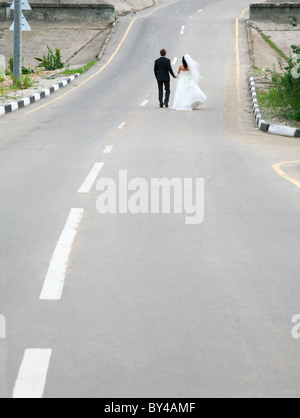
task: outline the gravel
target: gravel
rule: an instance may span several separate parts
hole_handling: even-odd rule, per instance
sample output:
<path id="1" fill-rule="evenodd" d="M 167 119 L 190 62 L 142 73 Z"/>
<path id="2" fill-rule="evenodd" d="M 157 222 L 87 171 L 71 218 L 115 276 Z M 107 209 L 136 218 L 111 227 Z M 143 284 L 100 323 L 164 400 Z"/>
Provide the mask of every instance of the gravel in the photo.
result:
<path id="1" fill-rule="evenodd" d="M 271 124 L 279 125 L 289 127 L 300 128 L 300 122 L 295 121 L 287 119 L 278 115 L 274 115 L 274 110 L 270 108 L 265 107 L 260 104 L 260 109 L 262 116 L 264 120 Z M 252 75 L 254 78 L 257 91 L 268 91 L 273 84 L 272 81 L 272 73 L 266 70 L 263 76 Z M 289 109 L 282 109 L 282 111 L 286 111 Z"/>
<path id="2" fill-rule="evenodd" d="M 35 84 L 33 86 L 27 89 L 21 90 L 14 90 L 10 92 L 0 96 L 0 105 L 4 105 L 9 104 L 13 102 L 18 101 L 24 98 L 29 97 L 46 89 L 50 88 L 54 85 L 66 80 L 70 76 L 61 74 L 61 71 L 45 71 L 38 74 L 31 75 L 32 80 Z M 7 77 L 6 82 L 0 84 L 0 92 L 2 86 L 12 84 L 10 77 Z M 71 67 L 71 69 L 78 68 L 78 67 Z"/>

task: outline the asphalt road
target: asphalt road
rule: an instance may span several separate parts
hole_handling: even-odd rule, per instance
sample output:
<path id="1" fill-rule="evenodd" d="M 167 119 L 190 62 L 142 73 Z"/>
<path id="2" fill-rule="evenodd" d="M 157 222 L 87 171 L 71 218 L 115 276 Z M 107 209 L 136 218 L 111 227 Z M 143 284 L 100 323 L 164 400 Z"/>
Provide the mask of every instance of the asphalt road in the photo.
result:
<path id="1" fill-rule="evenodd" d="M 236 66 L 236 20 L 248 5 L 248 0 L 180 0 L 152 13 L 153 9 L 139 13 L 130 28 L 133 16 L 125 17 L 118 26 L 105 58 L 93 70 L 62 92 L 43 102 L 0 119 L 0 264 L 0 313 L 6 317 L 7 339 L 0 339 L 0 397 L 24 396 L 71 397 L 298 397 L 300 384 L 300 341 L 292 338 L 292 317 L 300 311 L 299 251 L 300 243 L 300 190 L 271 169 L 274 163 L 299 159 L 299 144 L 294 140 L 277 138 L 257 132 L 251 115 L 245 75 L 249 68 L 245 32 L 240 22 L 239 45 L 240 68 Z M 118 179 L 120 170 L 127 170 L 129 179 L 141 178 L 149 183 L 152 178 L 203 178 L 205 182 L 205 219 L 200 225 L 185 225 L 185 214 L 99 214 L 95 206 L 101 192 L 95 188 L 99 178 Z M 210 99 L 199 111 L 182 113 L 159 108 L 152 64 L 163 46 L 172 60 L 188 53 L 200 61 L 203 78 L 201 86 Z M 96 163 L 104 163 L 100 172 L 86 187 L 85 180 Z M 85 193 L 77 192 L 84 185 Z"/>

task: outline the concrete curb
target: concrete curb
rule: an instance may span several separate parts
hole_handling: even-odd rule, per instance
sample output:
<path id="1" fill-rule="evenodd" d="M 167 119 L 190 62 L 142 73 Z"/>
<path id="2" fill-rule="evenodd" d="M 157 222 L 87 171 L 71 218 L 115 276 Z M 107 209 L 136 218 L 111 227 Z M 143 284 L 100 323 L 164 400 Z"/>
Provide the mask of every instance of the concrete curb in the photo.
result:
<path id="1" fill-rule="evenodd" d="M 291 137 L 296 138 L 300 138 L 300 130 L 295 128 L 271 124 L 263 120 L 260 110 L 258 102 L 255 82 L 253 77 L 250 77 L 250 81 L 249 81 L 252 100 L 253 106 L 253 112 L 259 129 L 265 132 L 276 135 Z"/>
<path id="2" fill-rule="evenodd" d="M 54 85 L 51 87 L 33 95 L 33 96 L 25 98 L 17 102 L 13 102 L 0 107 L 0 116 L 2 116 L 28 106 L 41 100 L 59 90 L 72 83 L 79 75 L 80 74 L 76 74 L 59 83 Z"/>
<path id="3" fill-rule="evenodd" d="M 17 102 L 13 102 L 9 104 L 0 107 L 0 117 L 7 114 L 22 108 L 39 101 L 43 99 L 53 93 L 73 82 L 81 74 L 76 74 L 59 83 L 54 85 L 48 89 L 46 89 L 39 93 L 33 95 L 33 96 L 25 98 Z M 103 56 L 111 39 L 113 31 L 116 26 L 116 22 L 113 22 L 111 29 L 102 47 L 99 55 L 97 60 L 100 60 Z"/>
<path id="4" fill-rule="evenodd" d="M 110 32 L 107 37 L 106 41 L 104 43 L 98 56 L 98 60 L 101 60 L 106 51 L 108 45 L 112 37 L 113 31 L 116 26 L 116 22 L 113 22 Z"/>

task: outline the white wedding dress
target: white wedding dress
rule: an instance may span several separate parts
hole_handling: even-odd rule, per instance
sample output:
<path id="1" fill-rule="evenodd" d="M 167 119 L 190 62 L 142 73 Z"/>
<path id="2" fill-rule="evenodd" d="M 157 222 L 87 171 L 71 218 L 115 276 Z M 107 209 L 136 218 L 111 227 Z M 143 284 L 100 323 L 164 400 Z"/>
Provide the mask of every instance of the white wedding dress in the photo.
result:
<path id="1" fill-rule="evenodd" d="M 200 71 L 200 65 L 193 60 L 189 55 L 185 55 L 185 59 L 188 65 L 189 71 L 181 72 L 178 78 L 178 82 L 175 93 L 174 98 L 173 104 L 171 109 L 179 111 L 189 111 L 197 109 L 197 108 L 207 101 L 207 97 L 199 87 L 198 84 L 201 78 Z"/>

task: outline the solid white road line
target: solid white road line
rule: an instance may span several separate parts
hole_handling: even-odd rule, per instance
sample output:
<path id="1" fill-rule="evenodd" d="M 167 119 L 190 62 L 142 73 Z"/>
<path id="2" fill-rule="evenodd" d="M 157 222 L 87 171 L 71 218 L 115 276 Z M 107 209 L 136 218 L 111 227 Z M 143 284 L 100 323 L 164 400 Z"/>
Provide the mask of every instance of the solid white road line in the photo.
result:
<path id="1" fill-rule="evenodd" d="M 145 107 L 149 102 L 149 100 L 146 100 L 141 103 L 141 107 Z"/>
<path id="2" fill-rule="evenodd" d="M 176 56 L 173 60 L 172 65 L 175 65 L 177 62 L 178 58 Z"/>
<path id="3" fill-rule="evenodd" d="M 29 349 L 25 351 L 24 356 L 14 388 L 13 394 L 13 398 L 18 399 L 39 399 L 43 397 L 49 365 L 52 353 L 52 349 Z"/>
<path id="4" fill-rule="evenodd" d="M 185 31 L 185 26 L 182 26 L 180 34 L 183 35 Z"/>
<path id="5" fill-rule="evenodd" d="M 78 228 L 83 216 L 84 209 L 78 208 L 72 209 L 63 231 L 60 237 L 52 257 L 49 268 L 47 273 L 42 291 L 40 296 L 40 300 L 61 300 L 68 263 L 74 241 L 77 234 Z"/>
<path id="6" fill-rule="evenodd" d="M 90 172 L 88 176 L 78 191 L 78 193 L 89 193 L 96 179 L 104 165 L 104 163 L 96 163 Z"/>
<path id="7" fill-rule="evenodd" d="M 121 130 L 125 128 L 126 124 L 126 122 L 122 122 L 119 126 L 119 127 L 117 128 Z"/>
<path id="8" fill-rule="evenodd" d="M 106 147 L 103 152 L 103 153 L 108 154 L 112 152 L 113 148 L 113 146 L 106 146 Z"/>

